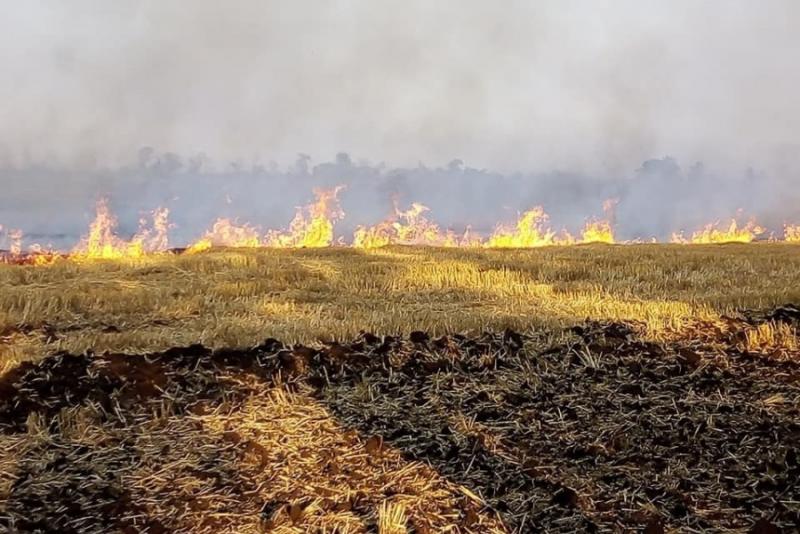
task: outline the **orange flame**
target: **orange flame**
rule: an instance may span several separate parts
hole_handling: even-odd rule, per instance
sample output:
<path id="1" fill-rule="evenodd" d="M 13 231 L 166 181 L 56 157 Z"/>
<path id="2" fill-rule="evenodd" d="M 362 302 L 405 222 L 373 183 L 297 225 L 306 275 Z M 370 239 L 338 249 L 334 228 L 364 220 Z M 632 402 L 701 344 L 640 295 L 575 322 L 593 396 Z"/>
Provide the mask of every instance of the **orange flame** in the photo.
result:
<path id="1" fill-rule="evenodd" d="M 159 208 L 152 213 L 153 221 L 153 228 L 148 228 L 146 219 L 141 219 L 139 231 L 128 242 L 116 235 L 117 220 L 108 207 L 108 201 L 102 197 L 96 204 L 96 216 L 90 225 L 89 232 L 72 251 L 72 256 L 76 259 L 90 260 L 95 259 L 115 259 L 140 257 L 147 253 L 161 252 L 167 249 L 168 210 L 164 208 Z"/>
<path id="2" fill-rule="evenodd" d="M 732 219 L 730 223 L 727 227 L 721 226 L 719 222 L 708 224 L 702 229 L 694 232 L 690 239 L 685 238 L 682 232 L 672 234 L 671 242 L 675 243 L 690 244 L 708 244 L 738 242 L 741 243 L 749 243 L 753 241 L 761 234 L 765 231 L 762 227 L 758 226 L 755 220 L 750 220 L 740 227 L 736 219 Z"/>
<path id="3" fill-rule="evenodd" d="M 784 231 L 784 238 L 786 242 L 793 243 L 800 243 L 800 225 L 786 225 Z"/>
<path id="4" fill-rule="evenodd" d="M 594 219 L 587 222 L 582 232 L 581 243 L 604 243 L 611 244 L 615 243 L 615 239 L 613 230 L 616 206 L 620 199 L 607 199 L 603 204 L 603 210 L 606 216 L 606 220 L 600 220 Z"/>
<path id="5" fill-rule="evenodd" d="M 269 231 L 263 240 L 259 229 L 246 223 L 240 224 L 226 218 L 217 219 L 210 230 L 199 240 L 188 247 L 187 252 L 196 253 L 215 247 L 235 247 L 250 248 L 266 246 L 285 248 L 311 248 L 332 246 L 334 236 L 334 222 L 344 215 L 339 207 L 337 195 L 344 187 L 339 186 L 331 190 L 315 190 L 316 202 L 308 206 L 299 208 L 286 231 Z"/>
<path id="6" fill-rule="evenodd" d="M 457 247 L 480 246 L 495 248 L 526 248 L 583 243 L 614 243 L 615 210 L 616 200 L 607 200 L 603 206 L 605 217 L 588 220 L 577 238 L 564 230 L 556 232 L 550 227 L 547 213 L 540 205 L 522 213 L 514 225 L 498 225 L 486 241 L 468 230 L 462 235 L 443 229 L 427 218 L 428 207 L 415 202 L 405 211 L 399 209 L 396 203 L 392 215 L 375 226 L 358 226 L 353 236 L 352 246 L 359 248 L 373 248 L 393 244 Z M 344 188 L 340 186 L 330 190 L 315 190 L 316 201 L 308 206 L 298 208 L 286 231 L 268 231 L 265 237 L 258 227 L 225 218 L 218 218 L 204 236 L 187 248 L 187 252 L 195 253 L 214 247 L 326 247 L 334 244 L 334 223 L 344 216 L 338 201 L 338 194 Z M 138 230 L 128 241 L 117 234 L 117 221 L 110 209 L 107 200 L 103 198 L 96 203 L 96 215 L 85 235 L 69 256 L 77 260 L 133 258 L 168 250 L 169 212 L 166 208 L 159 208 L 140 220 Z M 742 225 L 734 217 L 727 226 L 718 222 L 707 225 L 687 238 L 682 232 L 673 234 L 672 243 L 694 243 L 703 244 L 733 242 L 750 243 L 766 231 L 752 219 Z M 23 250 L 23 232 L 15 229 L 4 229 L 0 225 L 0 244 L 9 249 L 0 259 L 7 262 L 40 265 L 50 264 L 66 256 L 33 244 Z M 784 226 L 784 242 L 800 243 L 800 224 Z"/>
<path id="7" fill-rule="evenodd" d="M 485 245 L 493 248 L 510 248 L 535 247 L 555 245 L 559 243 L 555 233 L 546 226 L 549 217 L 542 207 L 536 207 L 521 214 L 514 228 L 501 225 L 494 232 Z"/>
<path id="8" fill-rule="evenodd" d="M 213 224 L 211 229 L 207 231 L 202 238 L 188 247 L 186 252 L 191 253 L 196 253 L 204 251 L 214 247 L 234 247 L 249 248 L 258 247 L 262 245 L 259 235 L 259 231 L 254 227 L 247 224 L 238 224 L 226 218 L 218 218 Z"/>
<path id="9" fill-rule="evenodd" d="M 22 254 L 22 240 L 23 234 L 21 230 L 17 229 L 10 229 L 4 230 L 4 226 L 0 225 L 0 243 L 5 242 L 4 244 L 8 247 L 8 254 L 11 260 L 14 260 Z M 8 260 L 8 255 L 3 257 Z"/>
<path id="10" fill-rule="evenodd" d="M 62 256 L 49 250 L 45 250 L 40 245 L 36 244 L 30 245 L 27 252 L 23 250 L 22 246 L 24 235 L 22 231 L 18 229 L 9 229 L 4 232 L 2 224 L 0 226 L 0 242 L 5 241 L 5 245 L 8 246 L 8 253 L 4 255 L 0 256 L 0 262 L 18 264 L 47 265 L 54 263 L 56 259 Z"/>
<path id="11" fill-rule="evenodd" d="M 606 220 L 597 220 L 587 222 L 582 232 L 581 243 L 606 243 L 611 244 L 615 243 L 615 239 L 613 229 L 611 223 Z"/>
<path id="12" fill-rule="evenodd" d="M 459 246 L 471 246 L 481 243 L 477 240 L 469 235 L 469 228 L 461 238 L 454 232 L 450 230 L 442 231 L 438 225 L 426 218 L 424 214 L 429 211 L 428 207 L 419 203 L 413 203 L 409 209 L 404 211 L 400 210 L 395 202 L 394 214 L 380 223 L 369 227 L 359 226 L 355 231 L 353 239 L 353 246 L 357 248 L 376 248 L 392 244 L 454 247 Z"/>
<path id="13" fill-rule="evenodd" d="M 313 190 L 317 198 L 315 203 L 305 207 L 298 208 L 294 218 L 291 222 L 287 231 L 270 231 L 267 236 L 266 243 L 269 246 L 284 248 L 315 248 L 331 246 L 334 239 L 334 222 L 344 216 L 338 202 L 338 194 L 344 187 L 338 186 L 331 190 Z"/>
<path id="14" fill-rule="evenodd" d="M 39 266 L 50 265 L 54 263 L 59 259 L 63 257 L 62 255 L 55 252 L 51 249 L 45 250 L 40 244 L 34 244 L 29 247 L 28 257 L 33 264 Z"/>
<path id="15" fill-rule="evenodd" d="M 613 228 L 613 211 L 617 200 L 607 200 L 604 204 L 604 210 L 607 216 L 606 220 L 591 219 L 583 226 L 580 241 L 564 230 L 557 234 L 547 226 L 548 216 L 542 207 L 536 207 L 526 212 L 519 218 L 515 227 L 499 226 L 489 239 L 485 246 L 497 248 L 526 248 L 559 245 L 570 245 L 578 243 L 615 243 Z"/>
<path id="16" fill-rule="evenodd" d="M 140 219 L 140 232 L 132 239 L 141 241 L 145 252 L 161 252 L 167 250 L 169 246 L 168 233 L 170 227 L 169 218 L 169 209 L 164 207 L 158 207 L 151 213 L 152 221 L 152 228 L 147 228 L 147 220 L 144 218 Z"/>
<path id="17" fill-rule="evenodd" d="M 353 235 L 353 246 L 357 248 L 375 248 L 390 245 L 458 246 L 461 240 L 452 232 L 448 231 L 443 233 L 436 224 L 429 220 L 424 214 L 430 209 L 425 205 L 414 202 L 409 209 L 402 211 L 395 205 L 393 215 L 373 226 L 359 226 Z"/>
<path id="18" fill-rule="evenodd" d="M 23 234 L 21 230 L 17 229 L 10 229 L 7 233 L 8 238 L 9 242 L 9 250 L 12 256 L 18 256 L 22 254 L 22 240 Z"/>

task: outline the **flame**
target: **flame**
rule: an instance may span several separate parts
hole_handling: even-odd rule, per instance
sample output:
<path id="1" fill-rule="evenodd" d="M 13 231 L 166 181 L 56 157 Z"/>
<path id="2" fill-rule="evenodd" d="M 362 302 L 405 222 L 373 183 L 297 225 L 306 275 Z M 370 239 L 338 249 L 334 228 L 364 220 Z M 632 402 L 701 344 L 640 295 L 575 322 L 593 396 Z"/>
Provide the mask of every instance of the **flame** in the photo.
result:
<path id="1" fill-rule="evenodd" d="M 536 207 L 520 215 L 515 227 L 499 226 L 486 243 L 486 247 L 499 248 L 514 248 L 547 246 L 558 244 L 555 233 L 546 226 L 549 217 L 542 207 Z"/>
<path id="2" fill-rule="evenodd" d="M 96 204 L 96 216 L 89 228 L 89 233 L 76 248 L 73 252 L 78 255 L 88 258 L 102 258 L 107 259 L 124 257 L 127 248 L 114 232 L 116 228 L 117 222 L 110 210 L 106 199 L 102 198 Z M 137 251 L 134 246 L 132 252 Z"/>
<path id="3" fill-rule="evenodd" d="M 614 198 L 603 201 L 603 210 L 607 219 L 602 220 L 594 219 L 587 222 L 582 232 L 581 243 L 604 243 L 611 244 L 615 243 L 615 239 L 613 229 L 616 217 L 615 212 L 619 199 Z"/>
<path id="4" fill-rule="evenodd" d="M 8 248 L 8 256 L 3 256 L 7 262 L 9 258 L 13 260 L 19 257 L 22 252 L 22 239 L 23 235 L 21 230 L 15 229 L 10 229 L 4 230 L 4 226 L 0 225 L 0 238 L 4 238 L 0 242 L 5 241 L 5 243 Z"/>
<path id="5" fill-rule="evenodd" d="M 116 235 L 117 220 L 109 208 L 107 199 L 101 197 L 96 204 L 96 215 L 89 228 L 89 232 L 72 251 L 72 256 L 78 259 L 90 260 L 95 259 L 115 259 L 140 257 L 147 253 L 161 252 L 167 249 L 168 213 L 167 208 L 159 208 L 152 213 L 153 227 L 148 229 L 146 219 L 141 219 L 139 229 L 129 242 Z"/>
<path id="6" fill-rule="evenodd" d="M 674 243 L 691 244 L 708 244 L 738 242 L 741 243 L 749 243 L 755 240 L 758 235 L 762 234 L 765 230 L 761 227 L 752 219 L 740 227 L 736 219 L 732 219 L 730 223 L 727 227 L 721 226 L 719 222 L 708 224 L 702 229 L 694 232 L 690 239 L 685 238 L 682 232 L 672 234 L 671 241 Z"/>
<path id="7" fill-rule="evenodd" d="M 499 226 L 489 239 L 485 246 L 497 248 L 510 248 L 514 247 L 525 248 L 559 245 L 570 245 L 578 243 L 614 243 L 613 221 L 614 217 L 613 213 L 617 200 L 613 199 L 605 201 L 603 207 L 608 219 L 602 220 L 593 219 L 587 222 L 583 229 L 579 240 L 563 229 L 558 235 L 547 225 L 549 217 L 542 207 L 538 206 L 526 212 L 519 218 L 515 227 Z"/>
<path id="8" fill-rule="evenodd" d="M 793 243 L 800 243 L 800 225 L 786 225 L 784 231 L 784 238 L 786 242 Z"/>
<path id="9" fill-rule="evenodd" d="M 338 205 L 338 194 L 344 187 L 339 186 L 331 190 L 314 190 L 316 201 L 311 205 L 299 208 L 286 231 L 269 231 L 263 240 L 258 228 L 246 223 L 240 224 L 227 218 L 220 218 L 215 221 L 211 229 L 206 232 L 203 237 L 187 248 L 187 253 L 198 253 L 214 247 L 233 247 L 250 248 L 266 246 L 285 248 L 295 247 L 310 248 L 332 246 L 334 238 L 333 223 L 344 215 Z"/>
<path id="10" fill-rule="evenodd" d="M 259 231 L 254 227 L 247 224 L 239 224 L 227 218 L 218 218 L 213 224 L 211 229 L 206 232 L 202 238 L 188 247 L 186 252 L 191 253 L 196 253 L 204 251 L 214 247 L 233 247 L 250 248 L 262 246 Z"/>
<path id="11" fill-rule="evenodd" d="M 24 235 L 22 231 L 18 229 L 9 229 L 5 231 L 0 224 L 0 237 L 5 236 L 3 240 L 8 248 L 7 254 L 0 255 L 0 262 L 4 263 L 42 265 L 48 265 L 53 263 L 61 256 L 50 250 L 44 250 L 39 244 L 34 244 L 29 247 L 27 252 L 23 250 L 22 246 Z"/>
<path id="12" fill-rule="evenodd" d="M 392 244 L 392 238 L 393 228 L 391 222 L 384 221 L 374 226 L 368 227 L 360 226 L 355 229 L 353 240 L 353 246 L 356 248 L 378 248 Z"/>
<path id="13" fill-rule="evenodd" d="M 615 243 L 615 238 L 611 222 L 606 220 L 597 220 L 587 222 L 582 232 L 581 243 L 606 243 L 611 244 Z"/>
<path id="14" fill-rule="evenodd" d="M 150 252 L 161 252 L 167 250 L 169 246 L 168 233 L 171 226 L 169 222 L 169 209 L 164 207 L 160 207 L 151 212 L 152 224 L 152 228 L 147 228 L 147 220 L 143 218 L 139 220 L 140 226 L 140 231 L 133 239 L 141 242 L 145 251 Z"/>
<path id="15" fill-rule="evenodd" d="M 8 238 L 9 242 L 9 251 L 12 256 L 20 256 L 22 253 L 22 242 L 23 234 L 21 230 L 17 229 L 10 229 L 7 233 Z"/>
<path id="16" fill-rule="evenodd" d="M 270 231 L 267 236 L 266 245 L 283 248 L 295 247 L 300 248 L 314 248 L 330 246 L 334 240 L 334 222 L 345 215 L 339 206 L 338 194 L 344 187 L 338 186 L 331 190 L 313 190 L 317 198 L 315 203 L 305 207 L 298 208 L 294 218 L 291 222 L 287 231 Z"/>
<path id="17" fill-rule="evenodd" d="M 50 265 L 54 263 L 63 256 L 50 249 L 46 250 L 39 244 L 34 244 L 29 247 L 28 258 L 33 265 L 39 266 Z"/>
<path id="18" fill-rule="evenodd" d="M 394 244 L 452 247 L 528 248 L 585 243 L 615 243 L 614 228 L 616 199 L 604 201 L 605 218 L 588 219 L 577 238 L 564 230 L 557 232 L 550 227 L 548 215 L 540 205 L 522 213 L 514 225 L 499 225 L 485 241 L 468 227 L 463 235 L 442 229 L 428 218 L 429 207 L 413 202 L 407 210 L 401 210 L 395 202 L 393 215 L 373 226 L 358 226 L 353 236 L 352 246 L 358 248 L 373 248 Z M 23 234 L 21 230 L 0 228 L 0 244 L 9 249 L 0 256 L 0 261 L 18 264 L 48 265 L 61 258 L 70 257 L 77 260 L 133 258 L 168 250 L 169 209 L 159 208 L 139 220 L 139 230 L 127 241 L 117 234 L 117 221 L 104 197 L 96 204 L 96 215 L 85 235 L 69 256 L 35 245 L 23 249 Z M 344 187 L 340 186 L 330 190 L 313 190 L 317 200 L 310 205 L 298 208 L 286 231 L 268 231 L 265 236 L 258 227 L 226 218 L 218 218 L 200 239 L 187 248 L 187 253 L 196 253 L 215 247 L 326 247 L 334 245 L 334 223 L 344 217 L 337 196 Z M 753 218 L 744 224 L 739 223 L 736 216 L 728 224 L 710 223 L 687 238 L 682 232 L 672 234 L 672 243 L 694 243 L 703 244 L 733 242 L 750 243 L 766 232 Z M 783 241 L 800 244 L 800 224 L 784 226 Z M 641 238 L 625 243 L 642 243 Z"/>
<path id="19" fill-rule="evenodd" d="M 471 226 L 467 226 L 463 234 L 460 239 L 458 246 L 465 247 L 476 247 L 482 245 L 482 240 L 481 236 L 477 234 L 473 234 Z"/>
<path id="20" fill-rule="evenodd" d="M 209 239 L 204 237 L 193 243 L 188 246 L 185 251 L 188 254 L 194 254 L 206 251 L 212 248 L 212 241 Z"/>
<path id="21" fill-rule="evenodd" d="M 376 248 L 392 244 L 438 246 L 450 247 L 465 246 L 472 246 L 481 242 L 470 235 L 469 229 L 460 237 L 451 230 L 442 231 L 438 225 L 428 219 L 424 214 L 430 210 L 427 206 L 419 203 L 413 203 L 408 210 L 401 211 L 395 202 L 394 214 L 376 225 L 369 227 L 359 226 L 355 231 L 353 239 L 353 246 L 357 248 Z"/>

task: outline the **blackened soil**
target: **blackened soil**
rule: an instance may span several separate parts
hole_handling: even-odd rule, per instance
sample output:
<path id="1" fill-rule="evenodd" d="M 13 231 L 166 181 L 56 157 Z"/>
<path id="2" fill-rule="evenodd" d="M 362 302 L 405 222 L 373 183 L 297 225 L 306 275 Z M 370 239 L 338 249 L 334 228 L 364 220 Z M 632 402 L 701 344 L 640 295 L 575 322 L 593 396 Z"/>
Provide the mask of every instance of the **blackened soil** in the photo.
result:
<path id="1" fill-rule="evenodd" d="M 708 343 L 675 342 L 663 345 L 641 341 L 627 325 L 590 323 L 574 328 L 567 343 L 545 347 L 539 338 L 510 331 L 486 333 L 476 337 L 455 335 L 434 339 L 424 332 L 413 332 L 406 338 L 365 334 L 350 344 L 288 347 L 274 339 L 248 350 L 210 350 L 198 345 L 147 355 L 52 355 L 35 364 L 25 363 L 0 378 L 0 432 L 8 435 L 29 432 L 33 416 L 53 430 L 58 414 L 76 406 L 93 405 L 115 425 L 149 416 L 150 407 L 169 399 L 173 412 L 190 414 L 200 401 L 229 404 L 250 394 L 237 375 L 270 383 L 275 379 L 324 403 L 343 425 L 402 451 L 407 458 L 427 462 L 442 475 L 466 488 L 503 519 L 509 530 L 567 532 L 629 529 L 655 533 L 671 529 L 784 531 L 800 530 L 800 354 L 783 354 L 781 360 L 743 351 L 730 338 Z M 97 531 L 131 528 L 126 519 L 139 513 L 113 478 L 114 463 L 135 464 L 136 452 L 121 446 L 110 451 L 87 448 L 66 456 L 55 449 L 39 462 L 27 461 L 16 470 L 8 495 L 0 495 L 0 526 L 24 530 Z M 143 511 L 139 528 L 156 533 L 161 527 L 158 518 L 148 518 Z M 793 321 L 796 308 L 772 310 L 771 320 Z"/>

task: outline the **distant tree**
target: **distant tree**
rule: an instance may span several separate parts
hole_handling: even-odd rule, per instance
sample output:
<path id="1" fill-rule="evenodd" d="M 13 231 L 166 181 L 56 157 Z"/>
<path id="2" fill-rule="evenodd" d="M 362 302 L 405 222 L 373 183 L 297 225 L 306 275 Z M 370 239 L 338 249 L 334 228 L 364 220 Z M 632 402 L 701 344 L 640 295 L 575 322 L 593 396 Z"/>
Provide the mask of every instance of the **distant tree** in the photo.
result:
<path id="1" fill-rule="evenodd" d="M 451 171 L 461 171 L 463 168 L 464 163 L 463 160 L 459 159 L 454 159 L 448 163 L 448 170 Z"/>
<path id="2" fill-rule="evenodd" d="M 187 165 L 187 169 L 189 173 L 198 173 L 202 171 L 207 159 L 206 155 L 202 152 L 192 157 L 188 158 Z"/>
<path id="3" fill-rule="evenodd" d="M 351 166 L 352 162 L 350 156 L 345 152 L 341 152 L 336 154 L 336 164 L 342 166 Z"/>
<path id="4" fill-rule="evenodd" d="M 294 172 L 298 174 L 305 175 L 309 175 L 309 165 L 311 158 L 308 154 L 303 153 L 299 153 L 295 162 L 294 167 Z"/>
<path id="5" fill-rule="evenodd" d="M 158 164 L 159 170 L 168 174 L 174 173 L 180 171 L 183 166 L 182 158 L 178 154 L 171 152 L 167 152 L 162 155 Z"/>
<path id="6" fill-rule="evenodd" d="M 157 161 L 156 150 L 152 147 L 148 146 L 144 146 L 139 149 L 137 154 L 138 166 L 142 169 L 147 169 L 152 167 Z"/>

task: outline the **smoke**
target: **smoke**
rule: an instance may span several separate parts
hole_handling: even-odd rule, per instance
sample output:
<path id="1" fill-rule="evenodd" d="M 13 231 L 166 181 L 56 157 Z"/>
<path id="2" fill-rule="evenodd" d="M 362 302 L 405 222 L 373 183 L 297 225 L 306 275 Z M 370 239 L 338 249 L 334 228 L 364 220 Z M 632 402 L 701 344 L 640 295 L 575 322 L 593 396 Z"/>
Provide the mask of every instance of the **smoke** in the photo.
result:
<path id="1" fill-rule="evenodd" d="M 66 2 L 34 0 L 5 9 L 0 27 L 0 167 L 0 223 L 66 242 L 84 229 L 94 198 L 108 193 L 125 229 L 135 224 L 141 210 L 170 204 L 181 236 L 197 235 L 213 216 L 228 215 L 271 226 L 285 225 L 297 205 L 309 202 L 310 186 L 344 183 L 345 226 L 380 219 L 391 209 L 391 197 L 430 204 L 433 216 L 445 225 L 489 226 L 535 204 L 545 204 L 556 224 L 573 225 L 600 211 L 604 198 L 619 197 L 618 220 L 623 234 L 646 237 L 733 214 L 739 207 L 774 224 L 797 218 L 800 112 L 796 91 L 800 77 L 799 3 L 792 1 L 620 1 L 606 4 L 590 1 L 505 2 L 500 6 L 480 1 L 282 2 L 264 0 L 159 2 L 81 0 Z M 344 150 L 374 163 L 343 155 L 328 163 L 296 154 L 326 158 Z"/>
<path id="2" fill-rule="evenodd" d="M 738 174 L 714 172 L 698 162 L 684 169 L 673 157 L 648 160 L 627 174 L 588 175 L 574 172 L 518 173 L 505 174 L 472 167 L 457 159 L 444 166 L 391 167 L 355 161 L 346 153 L 339 153 L 333 160 L 315 164 L 311 157 L 302 153 L 287 169 L 272 165 L 243 166 L 237 163 L 216 164 L 206 157 L 189 157 L 143 148 L 136 163 L 122 168 L 70 171 L 42 166 L 0 170 L 0 175 L 9 181 L 0 202 L 5 227 L 24 229 L 29 240 L 68 249 L 87 228 L 97 195 L 110 196 L 112 209 L 119 217 L 122 236 L 132 235 L 143 212 L 161 206 L 170 208 L 173 245 L 193 242 L 219 216 L 270 228 L 286 227 L 296 208 L 313 201 L 312 191 L 347 184 L 339 199 L 347 217 L 337 223 L 336 234 L 349 240 L 357 225 L 374 224 L 391 213 L 396 205 L 403 209 L 418 201 L 430 207 L 430 217 L 442 226 L 461 231 L 468 226 L 481 233 L 490 233 L 498 222 L 513 222 L 521 212 L 541 204 L 550 215 L 554 227 L 577 231 L 589 218 L 603 216 L 603 202 L 616 198 L 614 221 L 619 239 L 667 239 L 675 230 L 694 230 L 706 223 L 739 215 L 744 219 L 751 216 L 778 232 L 784 222 L 797 222 L 797 193 L 776 178 L 747 169 Z"/>

